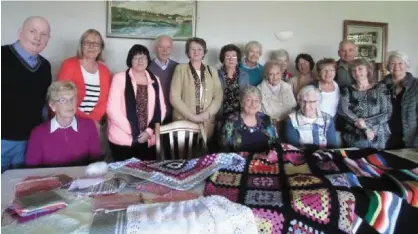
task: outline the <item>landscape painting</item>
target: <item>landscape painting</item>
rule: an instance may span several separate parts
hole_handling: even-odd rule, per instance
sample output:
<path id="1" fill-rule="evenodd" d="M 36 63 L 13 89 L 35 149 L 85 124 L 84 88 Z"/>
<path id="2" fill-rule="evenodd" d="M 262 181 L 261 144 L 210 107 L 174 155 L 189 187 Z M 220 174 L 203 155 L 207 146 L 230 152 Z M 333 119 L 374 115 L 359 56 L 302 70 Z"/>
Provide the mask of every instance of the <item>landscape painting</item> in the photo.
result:
<path id="1" fill-rule="evenodd" d="M 195 35 L 196 13 L 196 1 L 140 1 L 108 1 L 107 12 L 107 37 L 138 38 L 143 39 L 154 39 L 161 35 L 169 35 L 175 40 L 185 40 Z"/>

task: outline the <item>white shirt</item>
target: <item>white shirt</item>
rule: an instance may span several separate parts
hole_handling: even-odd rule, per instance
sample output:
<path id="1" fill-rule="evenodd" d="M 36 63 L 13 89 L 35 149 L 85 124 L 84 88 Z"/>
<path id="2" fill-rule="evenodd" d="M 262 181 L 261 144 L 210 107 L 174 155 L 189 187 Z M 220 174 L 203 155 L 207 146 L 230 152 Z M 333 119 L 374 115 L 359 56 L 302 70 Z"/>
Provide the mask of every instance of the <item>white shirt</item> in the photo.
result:
<path id="1" fill-rule="evenodd" d="M 79 107 L 79 110 L 87 114 L 90 114 L 93 110 L 97 103 L 99 99 L 100 93 L 100 78 L 98 69 L 95 73 L 90 73 L 85 70 L 81 65 L 81 68 L 86 88 L 86 94 L 83 101 L 82 102 Z"/>
<path id="2" fill-rule="evenodd" d="M 335 88 L 333 92 L 325 92 L 321 90 L 321 94 L 320 109 L 321 111 L 326 113 L 332 116 L 333 117 L 336 115 L 340 97 L 340 91 L 338 85 L 335 81 L 333 81 Z"/>
<path id="3" fill-rule="evenodd" d="M 62 127 L 58 122 L 55 116 L 52 120 L 51 118 L 51 126 L 50 133 L 52 133 L 58 129 L 61 128 L 65 129 L 71 127 L 72 127 L 74 131 L 78 132 L 78 126 L 77 121 L 75 117 L 73 117 L 73 119 L 70 125 L 66 127 Z"/>
<path id="4" fill-rule="evenodd" d="M 154 59 L 154 60 L 157 65 L 163 70 L 166 70 L 170 61 L 169 58 L 165 64 L 162 62 L 157 58 Z"/>

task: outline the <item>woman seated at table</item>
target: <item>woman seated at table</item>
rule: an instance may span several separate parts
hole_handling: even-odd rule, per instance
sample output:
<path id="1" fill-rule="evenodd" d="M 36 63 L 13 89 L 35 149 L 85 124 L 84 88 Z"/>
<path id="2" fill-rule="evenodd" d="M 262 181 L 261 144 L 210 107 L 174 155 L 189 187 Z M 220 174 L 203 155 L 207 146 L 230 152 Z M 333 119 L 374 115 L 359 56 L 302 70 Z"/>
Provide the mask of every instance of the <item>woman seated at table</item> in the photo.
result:
<path id="1" fill-rule="evenodd" d="M 91 119 L 79 116 L 75 117 L 77 110 L 77 87 L 72 81 L 59 81 L 51 84 L 47 94 L 49 106 L 56 115 L 52 119 L 41 124 L 32 131 L 29 141 L 26 156 L 26 165 L 30 167 L 48 167 L 86 165 L 95 161 L 101 160 L 103 155 L 101 148 L 98 132 L 96 128 L 95 122 Z"/>
<path id="2" fill-rule="evenodd" d="M 388 121 L 390 120 L 392 112 L 392 106 L 389 91 L 384 84 L 377 84 L 373 79 L 373 68 L 367 60 L 363 59 L 356 59 L 350 64 L 350 69 L 355 80 L 356 84 L 352 86 L 348 86 L 342 89 L 340 103 L 338 113 L 342 118 L 342 137 L 346 145 L 350 147 L 365 148 L 371 148 L 384 149 L 391 133 L 389 127 Z"/>
<path id="3" fill-rule="evenodd" d="M 278 134 L 273 121 L 269 116 L 261 112 L 260 113 L 261 105 L 261 100 L 262 98 L 260 92 L 256 87 L 249 86 L 241 90 L 240 97 L 241 111 L 230 116 L 225 122 L 222 130 L 221 141 L 221 152 L 261 152 L 266 151 L 274 146 L 278 141 Z"/>
<path id="4" fill-rule="evenodd" d="M 287 142 L 297 147 L 304 148 L 338 148 L 339 146 L 337 139 L 334 121 L 330 115 L 320 110 L 319 105 L 321 97 L 320 90 L 312 85 L 307 85 L 298 92 L 297 98 L 300 109 L 289 114 L 285 126 L 285 135 Z"/>
<path id="5" fill-rule="evenodd" d="M 156 123 L 161 123 L 164 119 L 166 111 L 166 106 L 164 101 L 164 97 L 160 82 L 158 77 L 148 70 L 149 65 L 151 61 L 148 49 L 142 45 L 136 44 L 129 50 L 126 62 L 128 68 L 125 72 L 121 72 L 114 75 L 110 90 L 107 109 L 108 119 L 108 135 L 112 154 L 115 161 L 120 161 L 135 157 L 144 160 L 156 160 L 155 140 L 155 136 L 154 132 Z"/>
<path id="6" fill-rule="evenodd" d="M 278 61 L 272 60 L 266 63 L 264 67 L 264 79 L 261 84 L 257 87 L 260 91 L 262 96 L 262 112 L 270 116 L 275 120 L 284 120 L 291 111 L 295 108 L 297 104 L 292 90 L 292 86 L 282 80 L 283 69 L 280 65 Z"/>

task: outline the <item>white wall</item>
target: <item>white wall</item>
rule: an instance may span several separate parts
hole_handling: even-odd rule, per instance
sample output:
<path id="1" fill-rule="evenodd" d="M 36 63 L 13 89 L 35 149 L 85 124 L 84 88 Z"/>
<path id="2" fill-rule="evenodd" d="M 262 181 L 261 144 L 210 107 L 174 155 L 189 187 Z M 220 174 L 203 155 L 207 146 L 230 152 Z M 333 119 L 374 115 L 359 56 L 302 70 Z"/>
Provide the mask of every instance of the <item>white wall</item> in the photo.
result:
<path id="1" fill-rule="evenodd" d="M 418 10 L 418 2 L 280 2 L 276 1 L 264 2 L 238 2 L 204 1 L 198 3 L 197 36 L 204 38 L 207 42 L 209 50 L 206 62 L 217 65 L 219 49 L 227 43 L 234 43 L 243 44 L 250 40 L 257 40 L 261 42 L 267 51 L 280 48 L 286 48 L 291 55 L 292 61 L 298 53 L 303 52 L 312 54 L 315 60 L 328 56 L 337 58 L 338 43 L 342 39 L 343 23 L 344 19 L 384 22 L 389 23 L 388 51 L 398 49 L 409 54 L 411 62 L 410 71 L 418 77 L 418 19 L 415 14 Z M 32 2 L 9 2 L 1 1 L 1 43 L 6 44 L 14 42 L 17 36 L 17 31 L 25 17 L 32 15 L 40 15 L 49 20 L 52 28 L 52 36 L 48 46 L 42 54 L 52 62 L 53 74 L 55 74 L 64 58 L 75 55 L 77 42 L 81 34 L 88 28 L 95 28 L 105 35 L 106 31 L 106 2 Z M 148 40 L 105 38 L 106 48 L 106 63 L 114 73 L 125 69 L 125 60 L 128 51 L 133 44 L 140 43 L 151 47 L 152 41 Z M 295 34 L 292 40 L 285 42 L 277 41 L 273 33 L 280 30 L 292 30 Z M 184 41 L 175 42 L 174 58 L 183 62 L 187 61 L 184 55 Z M 262 59 L 263 63 L 268 56 L 266 52 Z"/>

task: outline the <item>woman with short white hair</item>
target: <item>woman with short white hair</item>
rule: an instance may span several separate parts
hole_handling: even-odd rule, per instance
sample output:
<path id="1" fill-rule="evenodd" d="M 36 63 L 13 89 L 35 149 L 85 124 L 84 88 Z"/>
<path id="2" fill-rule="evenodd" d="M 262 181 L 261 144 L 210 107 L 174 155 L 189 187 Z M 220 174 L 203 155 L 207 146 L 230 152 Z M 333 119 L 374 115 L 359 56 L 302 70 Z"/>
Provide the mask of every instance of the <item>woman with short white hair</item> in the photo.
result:
<path id="1" fill-rule="evenodd" d="M 388 141 L 387 148 L 418 148 L 418 79 L 414 77 L 411 73 L 407 72 L 409 66 L 409 62 L 407 54 L 397 51 L 393 51 L 389 53 L 387 61 L 387 69 L 389 70 L 390 74 L 384 78 L 382 82 L 387 86 L 390 91 L 392 99 L 393 113 L 391 120 L 389 121 L 389 125 L 391 132 L 391 136 Z"/>
<path id="2" fill-rule="evenodd" d="M 249 75 L 250 79 L 250 84 L 254 86 L 258 85 L 262 82 L 263 78 L 263 67 L 264 66 L 259 63 L 259 59 L 261 56 L 263 51 L 262 50 L 262 46 L 259 42 L 255 41 L 249 41 L 245 46 L 245 57 L 244 61 L 240 64 L 240 68 Z"/>
<path id="3" fill-rule="evenodd" d="M 278 142 L 278 133 L 273 120 L 267 115 L 261 112 L 260 113 L 262 97 L 260 91 L 255 87 L 251 86 L 247 86 L 240 91 L 241 111 L 229 116 L 225 121 L 222 129 L 221 142 L 221 152 L 258 152 L 267 151 L 275 146 Z"/>
<path id="4" fill-rule="evenodd" d="M 77 87 L 72 81 L 58 81 L 53 83 L 49 86 L 47 94 L 49 107 L 55 113 L 55 117 L 48 121 L 41 124 L 32 131 L 29 141 L 26 157 L 26 165 L 30 167 L 36 167 L 88 165 L 90 163 L 102 159 L 103 154 L 100 143 L 98 132 L 96 128 L 94 120 L 76 115 L 77 109 Z"/>
<path id="5" fill-rule="evenodd" d="M 288 71 L 289 59 L 290 57 L 288 52 L 284 49 L 280 49 L 276 51 L 273 51 L 270 57 L 271 60 L 277 60 L 279 63 L 284 72 L 283 71 L 282 79 L 288 83 L 293 76 L 293 74 L 289 72 Z"/>
<path id="6" fill-rule="evenodd" d="M 282 75 L 284 71 L 279 62 L 275 60 L 267 62 L 264 67 L 264 74 L 265 78 L 259 86 L 257 86 L 260 91 L 262 95 L 262 111 L 266 114 L 270 116 L 277 121 L 284 120 L 297 104 L 293 93 L 292 86 L 287 83 L 282 81 Z"/>
<path id="7" fill-rule="evenodd" d="M 285 126 L 285 135 L 287 142 L 297 147 L 304 148 L 338 148 L 339 146 L 336 133 L 335 125 L 332 116 L 320 110 L 319 105 L 321 97 L 320 90 L 312 85 L 308 85 L 301 89 L 297 95 L 297 99 L 300 109 L 289 114 Z"/>

